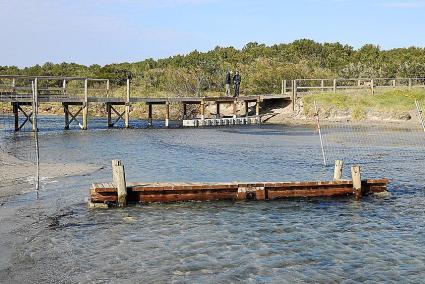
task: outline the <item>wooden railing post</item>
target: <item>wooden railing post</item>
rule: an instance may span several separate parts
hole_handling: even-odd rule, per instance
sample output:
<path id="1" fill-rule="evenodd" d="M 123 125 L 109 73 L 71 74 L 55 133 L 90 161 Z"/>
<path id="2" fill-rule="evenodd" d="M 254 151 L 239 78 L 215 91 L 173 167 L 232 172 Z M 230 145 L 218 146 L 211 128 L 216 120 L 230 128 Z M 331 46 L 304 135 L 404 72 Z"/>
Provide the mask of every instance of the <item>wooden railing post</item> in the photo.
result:
<path id="1" fill-rule="evenodd" d="M 37 76 L 34 80 L 33 85 L 33 100 L 32 107 L 33 111 L 32 118 L 32 129 L 34 132 L 38 131 L 37 124 L 38 105 L 38 79 Z"/>
<path id="2" fill-rule="evenodd" d="M 337 160 L 335 161 L 334 176 L 334 180 L 341 180 L 342 178 L 343 165 L 343 161 L 341 160 Z"/>
<path id="3" fill-rule="evenodd" d="M 351 171 L 352 175 L 353 191 L 354 194 L 356 198 L 361 198 L 362 196 L 362 190 L 361 179 L 360 166 L 352 166 Z"/>
<path id="4" fill-rule="evenodd" d="M 84 81 L 84 102 L 82 114 L 83 118 L 82 130 L 87 130 L 88 126 L 88 80 L 87 77 Z"/>
<path id="5" fill-rule="evenodd" d="M 336 93 L 337 87 L 337 81 L 335 78 L 333 81 L 333 93 Z"/>
<path id="6" fill-rule="evenodd" d="M 63 79 L 62 86 L 62 90 L 64 95 L 66 95 L 66 89 L 67 83 L 66 79 Z"/>
<path id="7" fill-rule="evenodd" d="M 293 80 L 293 84 L 291 85 L 293 85 L 292 94 L 292 110 L 294 113 L 295 109 L 295 105 L 297 98 L 297 80 Z"/>
<path id="8" fill-rule="evenodd" d="M 410 77 L 408 80 L 408 87 L 410 91 L 412 88 L 412 80 Z"/>
<path id="9" fill-rule="evenodd" d="M 130 109 L 130 80 L 131 79 L 127 78 L 126 99 L 125 104 L 125 115 L 124 120 L 125 124 L 125 128 L 129 128 Z"/>
<path id="10" fill-rule="evenodd" d="M 118 206 L 123 207 L 127 204 L 127 190 L 125 177 L 125 173 L 124 166 L 120 160 L 112 160 L 112 165 L 113 181 L 114 185 L 117 189 L 118 201 Z"/>
<path id="11" fill-rule="evenodd" d="M 370 85 L 371 89 L 372 96 L 375 92 L 374 89 L 375 86 L 374 85 L 374 79 L 371 79 L 370 83 L 371 87 Z"/>

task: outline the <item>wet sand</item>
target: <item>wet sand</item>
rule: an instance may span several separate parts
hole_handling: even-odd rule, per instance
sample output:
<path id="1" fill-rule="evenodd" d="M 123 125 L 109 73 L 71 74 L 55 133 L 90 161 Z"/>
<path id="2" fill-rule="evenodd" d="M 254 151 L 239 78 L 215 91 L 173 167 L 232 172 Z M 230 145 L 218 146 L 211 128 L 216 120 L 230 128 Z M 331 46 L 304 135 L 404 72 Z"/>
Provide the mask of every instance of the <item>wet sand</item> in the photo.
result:
<path id="1" fill-rule="evenodd" d="M 15 157 L 0 151 L 0 163 L 1 167 L 0 176 L 0 180 L 2 180 L 2 184 L 0 184 L 0 203 L 2 203 L 2 199 L 8 198 L 18 194 L 23 194 L 34 190 L 34 179 L 36 168 L 34 164 L 26 161 L 21 160 Z M 70 163 L 40 163 L 40 180 L 44 182 L 53 181 L 58 178 L 70 176 L 81 176 L 89 174 L 104 168 L 101 166 L 88 164 Z"/>

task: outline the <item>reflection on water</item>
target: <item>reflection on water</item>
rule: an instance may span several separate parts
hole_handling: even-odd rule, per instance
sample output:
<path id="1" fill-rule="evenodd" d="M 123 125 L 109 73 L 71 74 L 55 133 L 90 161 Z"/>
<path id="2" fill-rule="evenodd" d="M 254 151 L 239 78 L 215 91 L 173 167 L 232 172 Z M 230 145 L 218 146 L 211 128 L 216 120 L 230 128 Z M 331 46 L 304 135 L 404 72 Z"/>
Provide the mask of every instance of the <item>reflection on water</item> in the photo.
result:
<path id="1" fill-rule="evenodd" d="M 349 198 L 329 199 L 303 199 L 266 202 L 230 202 L 155 204 L 103 211 L 87 209 L 84 200 L 87 196 L 90 182 L 110 181 L 110 160 L 116 158 L 124 160 L 128 181 L 276 181 L 329 179 L 332 175 L 333 167 L 324 168 L 321 164 L 320 144 L 313 129 L 272 126 L 205 129 L 149 129 L 73 131 L 47 131 L 40 135 L 42 162 L 79 162 L 106 165 L 105 169 L 88 176 L 66 178 L 57 183 L 44 185 L 41 201 L 36 202 L 29 196 L 20 197 L 12 203 L 21 211 L 13 222 L 19 223 L 19 216 L 44 211 L 49 217 L 13 232 L 28 236 L 14 260 L 19 264 L 7 271 L 0 271 L 0 277 L 25 282 L 158 282 L 303 282 L 382 281 L 421 282 L 425 274 L 424 196 L 423 153 L 418 153 L 418 159 L 406 160 L 396 149 L 386 148 L 383 155 L 375 155 L 362 162 L 363 177 L 388 177 L 394 179 L 390 186 L 391 195 L 383 197 L 367 197 L 359 202 Z M 349 166 L 353 159 L 347 157 L 344 175 L 349 177 Z M 350 149 L 344 145 L 345 154 L 349 156 Z"/>

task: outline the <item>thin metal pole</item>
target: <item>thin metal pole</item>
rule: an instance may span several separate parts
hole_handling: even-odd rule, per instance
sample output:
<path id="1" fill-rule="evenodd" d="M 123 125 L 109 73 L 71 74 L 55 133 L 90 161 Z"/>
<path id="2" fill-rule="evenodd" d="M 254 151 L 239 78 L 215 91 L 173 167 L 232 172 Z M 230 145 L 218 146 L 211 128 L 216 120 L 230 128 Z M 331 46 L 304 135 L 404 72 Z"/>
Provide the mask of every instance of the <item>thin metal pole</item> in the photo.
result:
<path id="1" fill-rule="evenodd" d="M 33 124 L 35 124 L 34 138 L 35 140 L 35 154 L 36 162 L 35 160 L 36 165 L 35 182 L 35 187 L 36 197 L 38 200 L 39 196 L 40 174 L 40 166 L 39 159 L 40 161 L 39 148 L 39 140 L 38 136 L 37 119 L 38 105 L 37 90 L 37 78 L 32 82 L 33 100 L 33 104 L 34 108 L 33 113 Z"/>
<path id="2" fill-rule="evenodd" d="M 317 124 L 320 140 L 322 154 L 324 167 L 325 166 L 327 165 L 325 154 L 323 142 L 321 131 L 320 122 L 319 113 L 317 107 L 315 99 L 314 101 L 315 115 L 317 123 Z"/>
<path id="3" fill-rule="evenodd" d="M 416 109 L 417 109 L 419 116 L 422 127 L 425 133 L 425 124 L 424 120 L 423 113 L 420 107 L 419 102 L 418 100 L 415 100 Z"/>

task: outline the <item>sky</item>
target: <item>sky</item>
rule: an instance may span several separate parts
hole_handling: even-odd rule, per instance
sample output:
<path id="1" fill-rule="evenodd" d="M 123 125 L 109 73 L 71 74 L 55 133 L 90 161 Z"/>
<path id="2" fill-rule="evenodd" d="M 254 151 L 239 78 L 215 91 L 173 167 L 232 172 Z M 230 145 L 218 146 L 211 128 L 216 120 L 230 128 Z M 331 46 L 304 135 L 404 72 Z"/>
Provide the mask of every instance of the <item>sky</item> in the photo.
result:
<path id="1" fill-rule="evenodd" d="M 384 49 L 413 46 L 425 47 L 425 0 L 301 0 L 295 1 L 271 0 L 81 0 L 0 0 L 0 65 L 30 66 L 47 62 L 59 63 L 64 62 L 73 62 L 86 65 L 141 61 L 147 58 L 160 58 L 189 53 L 194 50 L 203 51 L 210 50 L 217 46 L 233 46 L 240 49 L 248 42 L 264 43 L 268 45 L 291 42 L 297 39 L 308 38 L 320 42 L 340 42 L 358 48 L 367 43 L 377 44 Z"/>

